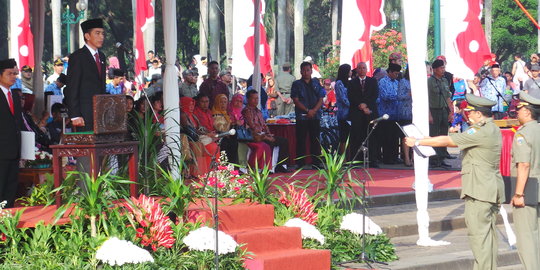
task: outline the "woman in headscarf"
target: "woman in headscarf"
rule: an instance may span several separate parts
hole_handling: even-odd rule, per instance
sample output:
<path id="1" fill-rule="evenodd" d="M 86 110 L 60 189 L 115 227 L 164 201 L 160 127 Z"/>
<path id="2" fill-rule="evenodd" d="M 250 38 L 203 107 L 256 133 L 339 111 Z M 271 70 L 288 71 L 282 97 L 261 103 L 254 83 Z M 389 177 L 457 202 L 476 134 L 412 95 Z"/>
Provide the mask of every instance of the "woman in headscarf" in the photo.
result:
<path id="1" fill-rule="evenodd" d="M 223 94 L 220 94 L 215 97 L 213 104 L 212 113 L 214 122 L 214 126 L 215 130 L 219 133 L 227 132 L 231 129 L 232 123 L 229 115 L 227 111 L 228 104 L 228 100 L 227 96 Z M 229 135 L 221 138 L 220 148 L 226 153 L 228 161 L 231 163 L 238 164 L 238 143 L 236 135 Z"/>
<path id="2" fill-rule="evenodd" d="M 197 141 L 189 139 L 189 146 L 193 155 L 194 162 L 190 165 L 190 172 L 191 176 L 201 176 L 209 172 L 212 156 L 216 154 L 216 158 L 219 157 L 219 152 L 217 144 L 210 139 L 209 142 L 206 138 L 204 142 L 202 140 L 204 131 L 201 128 L 200 122 L 198 118 L 194 113 L 195 109 L 195 100 L 188 97 L 183 97 L 180 99 L 181 105 L 181 110 L 182 112 L 180 116 L 181 126 L 186 129 L 190 128 L 200 135 Z"/>
<path id="3" fill-rule="evenodd" d="M 239 160 L 241 160 L 242 156 L 246 156 L 247 152 L 240 151 L 242 149 L 242 145 L 247 145 L 251 151 L 251 153 L 248 158 L 248 165 L 253 168 L 262 168 L 266 165 L 270 167 L 271 165 L 272 150 L 270 146 L 263 142 L 246 142 L 244 143 L 240 143 L 238 147 L 239 148 Z M 232 98 L 231 102 L 229 106 L 229 115 L 232 124 L 234 128 L 243 127 L 245 128 L 245 124 L 244 119 L 242 115 L 244 96 L 240 94 L 235 94 Z"/>

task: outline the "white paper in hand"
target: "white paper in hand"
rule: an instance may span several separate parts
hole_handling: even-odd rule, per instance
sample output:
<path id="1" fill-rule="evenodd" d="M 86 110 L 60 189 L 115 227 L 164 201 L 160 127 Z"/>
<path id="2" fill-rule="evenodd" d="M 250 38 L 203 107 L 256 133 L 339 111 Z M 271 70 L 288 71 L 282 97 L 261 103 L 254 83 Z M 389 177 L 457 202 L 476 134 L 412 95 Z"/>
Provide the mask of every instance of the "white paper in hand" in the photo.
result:
<path id="1" fill-rule="evenodd" d="M 426 137 L 421 133 L 421 131 L 413 124 L 412 124 L 401 127 L 406 136 L 411 137 L 413 137 L 417 139 L 422 139 Z M 432 156 L 436 154 L 435 150 L 430 146 L 415 146 L 414 148 L 416 153 L 424 158 Z"/>
<path id="2" fill-rule="evenodd" d="M 26 160 L 35 160 L 35 133 L 33 132 L 25 131 L 21 131 L 21 159 Z"/>

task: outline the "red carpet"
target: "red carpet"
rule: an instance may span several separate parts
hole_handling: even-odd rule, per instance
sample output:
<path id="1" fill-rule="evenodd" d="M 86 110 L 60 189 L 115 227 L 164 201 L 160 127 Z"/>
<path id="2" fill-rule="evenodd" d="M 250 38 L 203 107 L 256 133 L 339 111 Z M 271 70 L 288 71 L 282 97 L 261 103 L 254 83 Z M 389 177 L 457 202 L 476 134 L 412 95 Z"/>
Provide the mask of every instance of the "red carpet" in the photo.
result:
<path id="1" fill-rule="evenodd" d="M 371 180 L 367 180 L 366 185 L 367 193 L 372 196 L 375 195 L 383 195 L 415 191 L 411 188 L 414 181 L 414 170 L 403 170 L 381 169 L 370 169 Z M 459 171 L 436 171 L 429 171 L 429 178 L 434 185 L 434 189 L 444 189 L 461 187 L 461 176 Z M 275 183 L 282 185 L 296 181 L 298 185 L 308 184 L 309 179 L 320 179 L 314 175 L 315 170 L 308 170 L 303 171 L 291 178 L 291 174 L 275 174 L 270 176 L 281 178 Z M 358 170 L 354 170 L 359 180 L 363 178 L 366 179 L 370 179 L 365 172 Z M 313 194 L 317 187 L 311 184 L 308 188 L 308 193 Z M 318 181 L 323 185 L 325 181 Z"/>

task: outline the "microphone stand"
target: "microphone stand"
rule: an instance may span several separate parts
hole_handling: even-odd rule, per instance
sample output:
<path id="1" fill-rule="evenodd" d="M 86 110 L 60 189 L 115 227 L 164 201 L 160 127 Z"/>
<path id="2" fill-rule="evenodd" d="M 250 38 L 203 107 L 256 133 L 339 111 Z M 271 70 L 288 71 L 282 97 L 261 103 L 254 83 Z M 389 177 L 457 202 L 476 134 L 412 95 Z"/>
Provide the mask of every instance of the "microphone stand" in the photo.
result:
<path id="1" fill-rule="evenodd" d="M 366 203 L 366 179 L 361 176 L 360 181 L 362 184 L 362 201 L 361 205 L 362 211 L 362 249 L 361 253 L 358 258 L 351 260 L 343 262 L 338 263 L 337 265 L 348 264 L 356 261 L 365 263 L 370 269 L 374 269 L 371 263 L 375 263 L 384 265 L 388 265 L 387 263 L 378 261 L 367 257 L 365 252 L 366 244 L 366 232 L 365 234 L 367 208 Z M 360 147 L 357 151 L 352 160 L 353 162 L 362 150 L 363 155 L 363 159 L 362 170 L 366 171 L 370 170 L 367 164 L 369 162 L 368 153 L 369 149 L 368 146 L 370 137 L 373 132 L 377 126 L 379 122 L 374 122 L 371 129 L 362 143 Z M 351 162 L 348 169 L 351 169 L 353 163 Z M 369 130 L 369 124 L 368 127 Z"/>

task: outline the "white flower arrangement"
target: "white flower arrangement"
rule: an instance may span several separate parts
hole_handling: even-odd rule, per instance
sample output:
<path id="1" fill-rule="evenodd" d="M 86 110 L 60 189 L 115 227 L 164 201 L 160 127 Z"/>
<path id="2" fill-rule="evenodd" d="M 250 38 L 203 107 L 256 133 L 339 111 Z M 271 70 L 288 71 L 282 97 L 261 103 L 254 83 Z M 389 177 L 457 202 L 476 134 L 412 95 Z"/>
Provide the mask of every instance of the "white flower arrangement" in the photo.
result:
<path id="1" fill-rule="evenodd" d="M 205 226 L 198 229 L 190 232 L 183 240 L 190 250 L 205 251 L 215 251 L 215 230 Z M 218 254 L 222 255 L 235 252 L 238 245 L 236 241 L 229 235 L 221 231 L 218 231 Z"/>
<path id="2" fill-rule="evenodd" d="M 289 227 L 299 227 L 301 230 L 302 239 L 304 239 L 308 238 L 313 239 L 317 241 L 322 245 L 324 245 L 325 239 L 323 235 L 320 232 L 315 226 L 310 224 L 303 220 L 298 218 L 292 218 L 287 221 L 284 225 L 284 226 Z"/>
<path id="3" fill-rule="evenodd" d="M 155 262 L 151 255 L 148 251 L 137 246 L 132 243 L 131 241 L 121 240 L 115 237 L 112 237 L 103 243 L 101 247 L 97 250 L 96 254 L 96 258 L 112 266 L 118 265 L 121 266 L 127 263 L 131 263 L 136 264 L 144 262 Z"/>
<path id="4" fill-rule="evenodd" d="M 355 213 L 351 213 L 344 216 L 341 223 L 340 229 L 345 230 L 351 231 L 353 233 L 358 234 L 362 234 L 363 230 L 362 226 L 363 226 L 362 214 Z M 368 217 L 366 216 L 365 220 L 366 228 L 365 233 L 375 235 L 382 233 L 382 229 Z"/>

